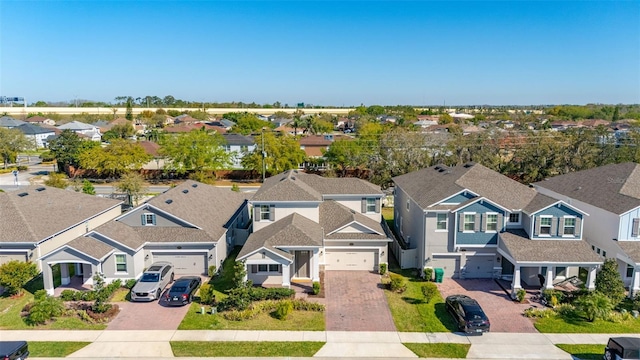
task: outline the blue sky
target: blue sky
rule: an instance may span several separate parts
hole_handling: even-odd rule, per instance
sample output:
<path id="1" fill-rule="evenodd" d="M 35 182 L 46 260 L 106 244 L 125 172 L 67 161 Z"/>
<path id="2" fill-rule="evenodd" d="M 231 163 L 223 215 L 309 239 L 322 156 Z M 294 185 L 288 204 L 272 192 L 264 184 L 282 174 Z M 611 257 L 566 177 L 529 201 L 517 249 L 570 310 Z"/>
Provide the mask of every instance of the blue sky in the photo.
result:
<path id="1" fill-rule="evenodd" d="M 194 101 L 234 101 L 293 104 L 300 102 L 324 105 L 424 105 L 640 103 L 640 1 L 392 1 L 282 1 L 22 1 L 0 0 L 0 96 L 24 96 L 29 101 L 70 101 L 74 98 L 109 101 L 120 95 L 173 97 Z"/>

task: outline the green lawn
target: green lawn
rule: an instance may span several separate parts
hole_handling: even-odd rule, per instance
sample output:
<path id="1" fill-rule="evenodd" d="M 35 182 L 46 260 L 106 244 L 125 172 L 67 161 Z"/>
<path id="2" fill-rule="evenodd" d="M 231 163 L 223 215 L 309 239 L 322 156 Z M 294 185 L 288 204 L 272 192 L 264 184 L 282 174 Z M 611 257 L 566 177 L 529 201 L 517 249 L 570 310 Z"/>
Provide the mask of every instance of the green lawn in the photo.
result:
<path id="1" fill-rule="evenodd" d="M 589 322 L 579 317 L 563 318 L 559 316 L 551 316 L 553 317 L 536 319 L 534 325 L 539 332 L 544 333 L 640 333 L 640 319 L 633 319 L 618 323 L 601 320 L 597 320 L 593 322 Z"/>
<path id="2" fill-rule="evenodd" d="M 404 343 L 405 346 L 421 358 L 466 358 L 468 352 L 471 344 L 440 343 Z"/>
<path id="3" fill-rule="evenodd" d="M 389 264 L 394 268 L 390 271 L 405 276 L 408 280 L 407 290 L 400 294 L 385 290 L 385 293 L 397 330 L 403 332 L 440 332 L 457 331 L 456 325 L 446 310 L 443 298 L 438 294 L 428 303 L 424 302 L 421 287 L 425 282 L 419 279 L 411 277 L 410 273 L 416 270 L 399 270 L 393 262 Z"/>
<path id="4" fill-rule="evenodd" d="M 557 347 L 577 358 L 584 360 L 601 360 L 603 357 L 605 345 L 590 344 L 556 344 Z"/>
<path id="5" fill-rule="evenodd" d="M 264 313 L 251 320 L 239 321 L 230 321 L 225 319 L 219 314 L 200 314 L 200 304 L 192 303 L 188 312 L 178 328 L 180 330 L 266 330 L 286 330 L 309 331 L 321 331 L 325 330 L 325 323 L 324 312 L 306 311 L 293 311 L 286 320 L 279 320 L 273 317 L 268 313 Z"/>
<path id="6" fill-rule="evenodd" d="M 326 343 L 322 342 L 204 342 L 172 341 L 171 346 L 176 357 L 311 357 Z"/>
<path id="7" fill-rule="evenodd" d="M 28 345 L 30 353 L 30 357 L 65 357 L 78 350 L 90 344 L 89 342 L 51 342 L 29 341 Z"/>
<path id="8" fill-rule="evenodd" d="M 114 292 L 109 301 L 112 302 L 125 302 L 130 301 L 130 289 L 124 288 L 119 288 Z"/>

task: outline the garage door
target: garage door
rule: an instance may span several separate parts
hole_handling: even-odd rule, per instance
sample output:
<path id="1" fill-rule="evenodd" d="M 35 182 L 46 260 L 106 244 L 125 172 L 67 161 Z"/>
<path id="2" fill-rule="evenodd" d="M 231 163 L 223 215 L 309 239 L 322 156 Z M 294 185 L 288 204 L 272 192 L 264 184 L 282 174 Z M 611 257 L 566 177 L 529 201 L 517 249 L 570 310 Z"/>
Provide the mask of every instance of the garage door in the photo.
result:
<path id="1" fill-rule="evenodd" d="M 377 271 L 378 264 L 377 263 L 378 253 L 374 250 L 331 250 L 325 252 L 325 270 L 356 270 Z"/>
<path id="2" fill-rule="evenodd" d="M 177 275 L 187 275 L 206 274 L 206 255 L 202 253 L 188 253 L 153 253 L 153 257 L 154 261 L 166 261 L 172 263 L 174 266 L 174 273 Z"/>
<path id="3" fill-rule="evenodd" d="M 494 256 L 474 256 L 468 256 L 466 262 L 464 278 L 493 278 L 493 273 L 494 261 L 493 263 Z"/>
<path id="4" fill-rule="evenodd" d="M 0 265 L 8 262 L 14 260 L 23 261 L 21 262 L 27 261 L 26 253 L 22 252 L 0 252 Z"/>
<path id="5" fill-rule="evenodd" d="M 444 278 L 459 278 L 460 260 L 460 256 L 442 256 L 434 255 L 432 261 L 428 264 L 434 268 L 440 268 L 444 269 Z"/>

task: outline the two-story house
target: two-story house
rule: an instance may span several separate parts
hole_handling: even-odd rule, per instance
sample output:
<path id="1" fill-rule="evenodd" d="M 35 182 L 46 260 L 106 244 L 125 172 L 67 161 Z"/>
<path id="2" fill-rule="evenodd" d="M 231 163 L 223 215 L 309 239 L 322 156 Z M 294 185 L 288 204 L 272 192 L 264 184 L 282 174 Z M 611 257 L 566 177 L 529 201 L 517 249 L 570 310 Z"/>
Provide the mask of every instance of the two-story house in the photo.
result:
<path id="1" fill-rule="evenodd" d="M 292 170 L 268 178 L 250 201 L 253 211 L 253 231 L 242 248 L 237 259 L 246 262 L 247 278 L 255 284 L 289 287 L 292 282 L 318 281 L 322 265 L 326 271 L 337 270 L 358 270 L 377 271 L 380 263 L 387 263 L 387 246 L 390 241 L 381 224 L 381 200 L 384 195 L 380 188 L 363 180 L 354 178 L 327 178 Z"/>
<path id="2" fill-rule="evenodd" d="M 403 268 L 443 268 L 447 278 L 500 278 L 511 279 L 514 292 L 524 285 L 541 286 L 538 274 L 546 278 L 544 286 L 550 288 L 556 282 L 577 275 L 581 267 L 588 271 L 588 288 L 594 288 L 596 267 L 603 262 L 583 239 L 582 230 L 587 214 L 574 206 L 538 193 L 531 188 L 478 164 L 470 163 L 461 166 L 451 166 L 437 165 L 393 178 L 395 184 L 394 195 L 394 224 L 403 242 L 399 261 Z"/>
<path id="3" fill-rule="evenodd" d="M 245 154 L 253 152 L 256 148 L 256 144 L 254 138 L 250 136 L 246 136 L 241 134 L 231 133 L 227 133 L 223 135 L 225 142 L 225 151 L 231 155 L 232 165 L 233 168 L 239 169 L 243 168 L 242 164 L 242 160 Z"/>
<path id="4" fill-rule="evenodd" d="M 51 136 L 56 135 L 53 129 L 43 127 L 29 123 L 25 123 L 15 128 L 24 134 L 26 138 L 32 141 L 36 148 L 43 148 L 48 146 L 47 139 Z"/>
<path id="5" fill-rule="evenodd" d="M 590 243 L 592 251 L 603 257 L 616 259 L 623 281 L 629 288 L 629 295 L 633 296 L 640 291 L 640 164 L 630 163 L 613 164 L 553 177 L 533 184 L 539 192 L 586 210 L 591 215 L 592 221 L 587 222 L 584 226 L 585 239 Z"/>
<path id="6" fill-rule="evenodd" d="M 101 141 L 102 135 L 99 128 L 93 125 L 85 123 L 78 121 L 74 121 L 58 126 L 57 128 L 62 131 L 66 130 L 70 130 L 75 132 L 80 135 L 82 135 L 89 139 L 93 141 Z"/>

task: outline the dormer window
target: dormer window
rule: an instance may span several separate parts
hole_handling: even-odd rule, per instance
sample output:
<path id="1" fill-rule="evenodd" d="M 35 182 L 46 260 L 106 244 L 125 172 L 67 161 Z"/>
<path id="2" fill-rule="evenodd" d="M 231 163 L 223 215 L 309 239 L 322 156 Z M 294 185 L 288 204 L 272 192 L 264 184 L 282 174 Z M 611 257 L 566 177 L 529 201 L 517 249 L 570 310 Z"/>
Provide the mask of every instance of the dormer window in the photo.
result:
<path id="1" fill-rule="evenodd" d="M 574 236 L 576 232 L 576 218 L 574 217 L 566 217 L 565 219 L 564 217 L 563 235 Z"/>
<path id="2" fill-rule="evenodd" d="M 551 235 L 552 219 L 552 217 L 542 217 L 541 215 L 540 220 L 540 229 L 539 234 L 542 235 Z"/>
<path id="3" fill-rule="evenodd" d="M 145 213 L 141 215 L 142 223 L 142 225 L 148 226 L 152 226 L 156 225 L 156 215 L 152 213 Z"/>
<path id="4" fill-rule="evenodd" d="M 520 213 L 510 213 L 509 216 L 509 223 L 515 224 L 519 224 L 520 222 Z"/>
<path id="5" fill-rule="evenodd" d="M 486 217 L 486 227 L 485 231 L 490 232 L 496 232 L 498 228 L 498 214 L 494 213 L 489 213 L 485 215 Z"/>

